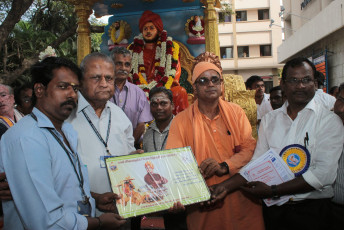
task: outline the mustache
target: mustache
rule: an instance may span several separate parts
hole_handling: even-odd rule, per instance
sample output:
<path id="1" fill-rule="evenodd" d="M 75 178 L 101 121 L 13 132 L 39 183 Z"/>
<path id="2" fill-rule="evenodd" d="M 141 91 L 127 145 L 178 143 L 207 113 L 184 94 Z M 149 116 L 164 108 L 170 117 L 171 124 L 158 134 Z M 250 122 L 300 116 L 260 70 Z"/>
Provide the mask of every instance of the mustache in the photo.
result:
<path id="1" fill-rule="evenodd" d="M 75 101 L 73 100 L 68 100 L 66 101 L 62 103 L 61 103 L 60 107 L 62 107 L 66 105 L 72 105 L 74 109 L 75 108 L 76 108 L 77 105 Z"/>
<path id="2" fill-rule="evenodd" d="M 124 70 L 119 70 L 118 69 L 117 74 L 122 74 L 129 75 L 129 72 Z"/>

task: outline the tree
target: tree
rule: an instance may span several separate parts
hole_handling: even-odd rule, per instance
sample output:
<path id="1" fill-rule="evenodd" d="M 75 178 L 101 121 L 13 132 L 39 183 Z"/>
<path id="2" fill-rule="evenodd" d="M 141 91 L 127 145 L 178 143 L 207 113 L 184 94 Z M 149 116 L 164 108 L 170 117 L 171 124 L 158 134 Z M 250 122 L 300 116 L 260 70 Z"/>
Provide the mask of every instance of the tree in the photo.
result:
<path id="1" fill-rule="evenodd" d="M 7 28 L 6 33 L 8 34 L 2 43 L 0 42 L 0 50 L 4 50 L 0 54 L 0 81 L 9 84 L 21 75 L 25 74 L 34 63 L 38 61 L 39 53 L 44 50 L 47 46 L 51 46 L 55 49 L 58 56 L 68 58 L 76 62 L 77 52 L 76 30 L 77 26 L 77 19 L 74 11 L 74 7 L 65 0 L 32 0 L 30 5 L 24 10 L 20 11 L 21 15 L 16 14 L 18 19 L 14 25 L 10 28 L 8 20 L 13 9 L 18 10 L 18 2 L 29 2 L 27 1 L 14 0 L 11 5 L 11 0 L 3 0 L 0 3 L 0 23 L 3 21 L 0 28 Z M 99 32 L 104 32 L 104 25 L 99 24 L 94 18 L 91 22 L 91 31 L 96 30 L 98 34 L 91 34 L 92 51 L 99 51 L 99 46 L 101 42 L 101 35 Z M 7 15 L 6 19 L 3 18 Z"/>

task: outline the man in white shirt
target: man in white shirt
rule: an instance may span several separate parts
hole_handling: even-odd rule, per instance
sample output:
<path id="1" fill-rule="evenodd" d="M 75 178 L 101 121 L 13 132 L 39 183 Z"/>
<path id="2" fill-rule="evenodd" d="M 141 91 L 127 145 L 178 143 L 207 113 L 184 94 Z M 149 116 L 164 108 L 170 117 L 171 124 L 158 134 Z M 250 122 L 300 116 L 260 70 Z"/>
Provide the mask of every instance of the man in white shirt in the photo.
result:
<path id="1" fill-rule="evenodd" d="M 92 192 L 92 196 L 97 200 L 99 194 L 111 192 L 111 189 L 105 166 L 104 157 L 125 155 L 135 150 L 134 145 L 134 139 L 132 133 L 132 126 L 130 121 L 121 109 L 113 103 L 108 101 L 114 93 L 114 65 L 111 58 L 101 53 L 92 53 L 85 57 L 81 64 L 82 75 L 81 84 L 77 108 L 71 114 L 67 121 L 70 122 L 78 133 L 78 150 L 84 163 L 87 167 L 90 180 L 90 187 Z M 97 206 L 96 215 L 109 210 L 100 210 Z"/>
<path id="2" fill-rule="evenodd" d="M 324 92 L 323 90 L 324 80 L 324 76 L 321 72 L 317 71 L 316 70 L 315 79 L 315 84 L 316 90 L 314 98 L 315 102 L 315 103 L 323 105 L 326 108 L 330 110 L 332 110 L 336 101 L 336 98 L 331 95 Z"/>
<path id="3" fill-rule="evenodd" d="M 284 195 L 295 195 L 292 200 L 281 206 L 272 206 L 264 209 L 266 229 L 311 229 L 327 229 L 330 218 L 330 199 L 333 195 L 332 185 L 335 179 L 338 166 L 338 160 L 342 151 L 344 134 L 341 120 L 332 112 L 315 103 L 314 99 L 315 89 L 314 79 L 315 68 L 312 62 L 304 58 L 296 58 L 286 63 L 283 69 L 281 86 L 287 98 L 287 102 L 279 109 L 273 111 L 262 118 L 257 145 L 252 160 L 256 159 L 270 149 L 282 154 L 288 152 L 283 150 L 297 145 L 302 154 L 298 155 L 300 167 L 297 175 L 293 180 L 277 185 L 269 186 L 261 182 L 248 182 L 238 173 L 226 181 L 211 188 L 214 199 L 209 203 L 215 203 L 233 190 L 240 188 L 252 195 L 263 198 L 277 198 Z M 307 168 L 307 157 L 310 162 Z"/>
<path id="4" fill-rule="evenodd" d="M 265 94 L 265 86 L 264 82 L 262 78 L 256 75 L 254 75 L 247 79 L 246 83 L 246 88 L 249 90 L 256 90 L 255 99 L 257 106 L 257 120 L 258 124 L 259 124 L 263 116 L 269 112 L 273 110 L 270 103 L 270 96 L 269 94 Z"/>

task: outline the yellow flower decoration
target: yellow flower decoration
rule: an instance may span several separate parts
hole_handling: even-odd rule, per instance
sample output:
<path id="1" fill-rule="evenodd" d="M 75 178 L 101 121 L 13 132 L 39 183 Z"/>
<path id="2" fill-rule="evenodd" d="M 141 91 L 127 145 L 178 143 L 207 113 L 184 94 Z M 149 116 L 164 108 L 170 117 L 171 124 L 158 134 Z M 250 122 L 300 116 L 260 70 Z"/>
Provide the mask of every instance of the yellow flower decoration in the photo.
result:
<path id="1" fill-rule="evenodd" d="M 173 52 L 174 50 L 173 54 L 173 58 L 174 60 L 178 60 L 179 55 L 179 51 L 180 47 L 177 43 L 173 41 Z"/>
<path id="2" fill-rule="evenodd" d="M 169 76 L 168 80 L 165 85 L 166 90 L 167 89 L 170 89 L 172 85 L 174 78 L 171 76 Z"/>
<path id="3" fill-rule="evenodd" d="M 144 78 L 140 72 L 138 75 L 139 76 L 139 80 L 141 84 L 147 85 L 147 82 Z"/>

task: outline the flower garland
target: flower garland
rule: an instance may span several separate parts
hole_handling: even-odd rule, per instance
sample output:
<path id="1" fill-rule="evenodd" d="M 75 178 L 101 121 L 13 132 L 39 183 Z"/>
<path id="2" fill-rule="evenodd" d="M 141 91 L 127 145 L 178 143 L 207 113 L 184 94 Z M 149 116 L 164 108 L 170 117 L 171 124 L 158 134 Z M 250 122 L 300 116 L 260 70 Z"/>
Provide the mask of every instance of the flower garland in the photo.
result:
<path id="1" fill-rule="evenodd" d="M 55 57 L 57 56 L 56 53 L 55 49 L 50 46 L 48 46 L 45 50 L 39 53 L 39 60 L 40 62 L 46 58 L 49 57 Z"/>
<path id="2" fill-rule="evenodd" d="M 178 64 L 179 54 L 179 45 L 175 42 L 173 42 L 171 37 L 167 37 L 167 32 L 163 30 L 157 42 L 154 65 L 155 70 L 154 71 L 155 75 L 152 81 L 148 82 L 147 81 L 144 64 L 143 54 L 144 46 L 145 42 L 144 42 L 142 34 L 134 38 L 134 41 L 128 48 L 132 55 L 132 82 L 137 85 L 146 92 L 149 92 L 152 88 L 156 86 L 160 87 L 163 86 L 169 90 L 171 86 L 176 73 L 176 69 Z"/>

